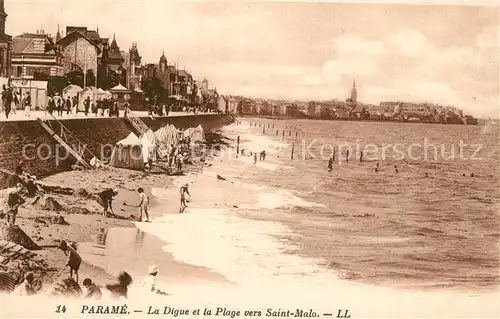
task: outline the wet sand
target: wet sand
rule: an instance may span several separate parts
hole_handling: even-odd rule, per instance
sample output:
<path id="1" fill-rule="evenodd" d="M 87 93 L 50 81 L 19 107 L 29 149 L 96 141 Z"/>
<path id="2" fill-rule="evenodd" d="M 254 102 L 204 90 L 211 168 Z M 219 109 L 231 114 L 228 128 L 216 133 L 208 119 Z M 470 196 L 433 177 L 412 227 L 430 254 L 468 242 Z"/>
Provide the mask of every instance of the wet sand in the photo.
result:
<path id="1" fill-rule="evenodd" d="M 76 194 L 68 195 L 51 193 L 44 195 L 33 205 L 34 198 L 27 198 L 27 202 L 20 208 L 16 223 L 42 250 L 36 252 L 54 270 L 49 269 L 35 274 L 37 278 L 41 279 L 46 287 L 59 278 L 65 278 L 69 272 L 68 268 L 63 271 L 66 261 L 66 257 L 63 252 L 56 248 L 60 241 L 77 242 L 83 261 L 79 274 L 79 282 L 88 277 L 98 284 L 106 284 L 113 280 L 120 271 L 125 270 L 136 276 L 145 276 L 150 265 L 155 264 L 164 269 L 160 278 L 167 282 L 186 282 L 211 281 L 226 282 L 223 276 L 216 274 L 205 268 L 174 261 L 171 255 L 162 249 L 165 244 L 154 236 L 143 233 L 136 228 L 132 220 L 136 220 L 139 214 L 138 208 L 131 206 L 139 204 L 138 187 L 144 188 L 151 200 L 150 218 L 159 215 L 155 210 L 158 204 L 151 192 L 152 187 L 169 188 L 177 176 L 169 176 L 164 173 L 150 173 L 108 167 L 94 171 L 70 171 L 51 176 L 40 181 L 44 184 L 74 189 Z M 112 188 L 120 190 L 113 202 L 113 207 L 116 218 L 102 216 L 102 208 L 93 198 L 88 198 L 85 194 L 94 194 L 106 188 Z M 109 238 L 119 244 L 105 250 L 104 256 L 100 256 L 94 249 L 95 235 L 102 229 L 110 229 Z M 63 207 L 60 211 L 45 210 L 42 205 L 47 197 L 51 197 Z M 140 248 L 131 251 L 131 245 L 123 244 L 134 240 L 138 232 L 143 234 Z M 200 169 L 202 164 L 185 165 L 184 174 L 196 174 Z M 53 224 L 48 219 L 53 216 L 62 216 L 68 225 Z M 168 204 L 178 208 L 178 202 Z M 2 192 L 1 197 L 6 195 Z"/>

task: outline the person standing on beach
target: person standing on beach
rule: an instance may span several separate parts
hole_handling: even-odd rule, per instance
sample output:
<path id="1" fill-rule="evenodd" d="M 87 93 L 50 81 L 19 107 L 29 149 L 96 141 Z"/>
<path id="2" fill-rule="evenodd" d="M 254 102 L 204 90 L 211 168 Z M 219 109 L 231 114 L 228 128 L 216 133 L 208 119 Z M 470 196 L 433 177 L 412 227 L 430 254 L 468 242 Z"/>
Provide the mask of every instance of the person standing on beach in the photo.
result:
<path id="1" fill-rule="evenodd" d="M 16 217 L 18 213 L 18 207 L 22 205 L 26 202 L 24 198 L 22 198 L 19 194 L 22 188 L 22 184 L 18 183 L 14 189 L 10 192 L 7 199 L 6 212 L 7 222 L 11 225 L 15 225 Z"/>
<path id="2" fill-rule="evenodd" d="M 257 162 L 257 154 L 255 151 L 254 156 L 254 164 L 258 163 Z"/>
<path id="3" fill-rule="evenodd" d="M 149 222 L 149 217 L 148 213 L 149 209 L 149 198 L 146 193 L 145 193 L 143 188 L 138 188 L 137 192 L 138 191 L 141 202 L 140 203 L 138 206 L 140 209 L 140 216 L 139 221 L 142 222 L 142 217 L 143 213 L 144 213 L 146 217 L 146 221 Z"/>
<path id="4" fill-rule="evenodd" d="M 114 198 L 118 193 L 118 190 L 109 188 L 97 194 L 98 198 L 97 199 L 98 203 L 103 207 L 103 216 L 108 216 L 108 207 L 110 211 L 114 216 L 114 212 L 112 206 L 112 202 Z"/>
<path id="5" fill-rule="evenodd" d="M 185 209 L 187 206 L 186 197 L 186 193 L 190 198 L 191 196 L 188 189 L 189 185 L 189 184 L 185 183 L 180 189 L 180 206 L 179 213 L 183 213 Z"/>
<path id="6" fill-rule="evenodd" d="M 333 169 L 333 157 L 329 159 L 328 164 L 328 172 L 331 172 Z"/>
<path id="7" fill-rule="evenodd" d="M 73 273 L 74 273 L 76 277 L 76 281 L 78 284 L 78 273 L 82 260 L 81 256 L 78 253 L 75 248 L 70 245 L 68 245 L 66 241 L 63 240 L 59 245 L 58 249 L 61 249 L 68 258 L 65 267 L 70 267 L 70 276 L 71 280 L 73 277 Z"/>

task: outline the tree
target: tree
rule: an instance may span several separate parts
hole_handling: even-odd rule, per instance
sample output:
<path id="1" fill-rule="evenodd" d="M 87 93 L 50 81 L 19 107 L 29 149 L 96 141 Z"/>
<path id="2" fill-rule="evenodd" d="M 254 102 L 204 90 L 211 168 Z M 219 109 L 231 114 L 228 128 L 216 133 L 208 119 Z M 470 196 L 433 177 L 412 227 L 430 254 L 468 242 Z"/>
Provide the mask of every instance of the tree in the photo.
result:
<path id="1" fill-rule="evenodd" d="M 86 86 L 95 86 L 95 83 L 96 79 L 94 73 L 92 69 L 88 69 L 87 72 L 85 82 L 86 82 Z"/>
<path id="2" fill-rule="evenodd" d="M 68 79 L 64 76 L 51 76 L 50 78 L 49 76 L 47 87 L 48 95 L 53 96 L 57 91 L 57 93 L 61 93 L 64 88 L 69 84 Z"/>
<path id="3" fill-rule="evenodd" d="M 147 98 L 148 97 L 151 101 L 155 101 L 155 98 L 157 98 L 156 102 L 161 102 L 166 101 L 166 91 L 163 87 L 163 83 L 160 79 L 156 78 L 146 78 L 142 80 L 141 84 L 141 88 L 144 92 Z"/>
<path id="4" fill-rule="evenodd" d="M 68 73 L 65 76 L 70 85 L 71 84 L 78 85 L 78 86 L 83 87 L 84 85 L 84 79 L 83 72 L 79 71 L 72 71 Z"/>

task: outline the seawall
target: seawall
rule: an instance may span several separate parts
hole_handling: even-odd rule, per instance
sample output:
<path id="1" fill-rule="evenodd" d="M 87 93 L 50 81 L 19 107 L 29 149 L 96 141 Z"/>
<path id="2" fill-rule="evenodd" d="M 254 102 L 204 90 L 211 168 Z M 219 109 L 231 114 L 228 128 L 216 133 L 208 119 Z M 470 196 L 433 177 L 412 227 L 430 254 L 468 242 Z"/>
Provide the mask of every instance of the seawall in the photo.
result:
<path id="1" fill-rule="evenodd" d="M 75 161 L 70 157 L 66 160 L 59 160 L 66 157 L 66 152 L 48 132 L 35 120 L 23 121 L 0 122 L 0 169 L 14 171 L 17 164 L 22 160 L 26 171 L 39 177 L 45 176 L 69 169 Z M 132 132 L 138 134 L 129 121 L 122 118 L 81 118 L 79 119 L 66 119 L 59 122 L 55 120 L 46 121 L 58 135 L 61 131 L 60 122 L 82 143 L 86 145 L 86 149 L 99 158 L 106 149 L 103 145 L 113 145 L 120 140 L 128 136 Z M 231 115 L 221 114 L 195 115 L 159 117 L 154 120 L 150 118 L 140 118 L 144 123 L 154 131 L 166 125 L 171 124 L 180 129 L 185 129 L 201 125 L 205 131 L 210 131 L 229 124 L 234 120 Z M 0 189 L 8 186 L 9 175 L 0 172 Z M 86 160 L 90 153 L 87 152 Z"/>

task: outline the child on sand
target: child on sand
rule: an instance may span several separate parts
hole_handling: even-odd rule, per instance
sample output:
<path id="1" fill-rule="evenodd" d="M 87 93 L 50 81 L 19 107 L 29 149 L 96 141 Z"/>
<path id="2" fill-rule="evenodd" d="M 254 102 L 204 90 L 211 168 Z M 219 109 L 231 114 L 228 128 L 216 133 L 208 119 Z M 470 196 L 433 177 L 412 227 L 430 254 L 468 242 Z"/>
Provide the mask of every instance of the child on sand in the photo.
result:
<path id="1" fill-rule="evenodd" d="M 143 188 L 138 188 L 138 191 L 141 202 L 140 203 L 138 206 L 140 209 L 140 216 L 139 221 L 142 222 L 142 219 L 143 211 L 145 215 L 147 220 L 145 221 L 149 222 L 148 209 L 149 211 L 149 198 L 146 193 L 145 193 Z"/>
<path id="2" fill-rule="evenodd" d="M 188 189 L 189 185 L 189 184 L 185 183 L 180 189 L 180 206 L 179 213 L 183 213 L 186 207 L 187 207 L 186 198 L 186 194 L 191 197 L 191 196 Z"/>
<path id="3" fill-rule="evenodd" d="M 67 244 L 67 242 L 63 240 L 60 244 L 58 248 L 62 250 L 67 257 L 67 262 L 65 267 L 69 266 L 70 268 L 70 278 L 73 278 L 73 272 L 75 273 L 76 277 L 76 281 L 78 284 L 78 274 L 79 268 L 81 264 L 82 259 L 81 257 L 73 246 Z"/>

